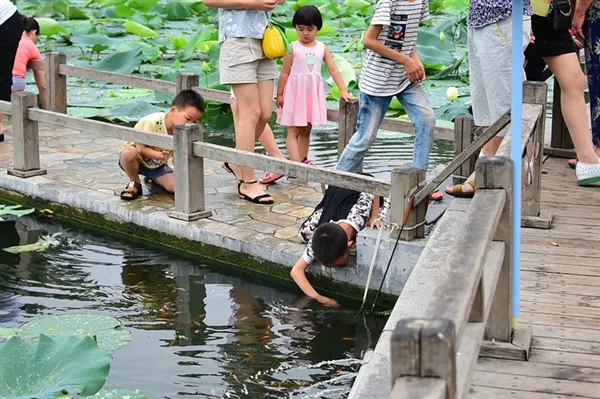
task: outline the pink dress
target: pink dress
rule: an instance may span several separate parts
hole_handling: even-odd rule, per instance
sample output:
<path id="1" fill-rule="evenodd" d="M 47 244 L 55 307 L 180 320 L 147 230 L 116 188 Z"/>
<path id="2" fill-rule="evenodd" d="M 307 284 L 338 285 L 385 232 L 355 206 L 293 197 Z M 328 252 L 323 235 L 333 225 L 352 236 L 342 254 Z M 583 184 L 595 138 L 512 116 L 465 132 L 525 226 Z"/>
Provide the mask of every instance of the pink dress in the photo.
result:
<path id="1" fill-rule="evenodd" d="M 321 75 L 321 67 L 323 62 L 325 46 L 322 42 L 316 41 L 316 45 L 312 47 L 305 47 L 300 42 L 296 41 L 291 43 L 293 55 L 291 70 L 283 94 L 283 106 L 278 112 L 278 123 L 285 126 L 294 126 L 298 127 L 307 126 L 309 122 L 313 125 L 322 125 L 327 124 L 327 116 L 326 97 L 323 79 Z"/>

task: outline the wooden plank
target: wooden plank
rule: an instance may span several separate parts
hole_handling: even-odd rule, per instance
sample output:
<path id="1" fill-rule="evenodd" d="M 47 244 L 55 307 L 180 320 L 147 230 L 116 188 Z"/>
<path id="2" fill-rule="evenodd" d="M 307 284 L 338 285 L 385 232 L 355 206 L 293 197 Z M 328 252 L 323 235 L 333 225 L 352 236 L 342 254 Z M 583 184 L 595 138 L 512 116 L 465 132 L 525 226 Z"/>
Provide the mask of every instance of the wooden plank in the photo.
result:
<path id="1" fill-rule="evenodd" d="M 440 271 L 434 297 L 427 306 L 426 314 L 435 319 L 447 319 L 455 322 L 457 338 L 460 342 L 462 332 L 467 322 L 483 270 L 488 250 L 496 231 L 506 200 L 505 190 L 478 190 L 467 213 L 464 224 L 470 228 L 457 231 L 457 238 L 452 251 L 447 256 L 447 263 Z"/>
<path id="2" fill-rule="evenodd" d="M 459 167 L 472 156 L 480 151 L 483 146 L 509 124 L 510 120 L 510 109 L 497 121 L 492 124 L 485 132 L 480 134 L 459 156 L 454 158 L 440 174 L 436 177 L 415 195 L 415 205 L 423 201 Z"/>
<path id="3" fill-rule="evenodd" d="M 176 88 L 175 83 L 161 80 L 134 75 L 122 74 L 113 72 L 109 72 L 96 69 L 69 65 L 65 63 L 60 65 L 59 70 L 59 74 L 66 76 L 73 76 L 86 79 L 95 80 L 131 87 L 135 87 L 164 92 L 171 94 L 176 94 Z"/>
<path id="4" fill-rule="evenodd" d="M 597 287 L 585 286 L 580 286 L 574 287 L 562 284 L 541 282 L 521 281 L 521 291 L 543 291 L 547 293 L 572 294 L 594 296 L 598 296 L 598 291 Z"/>
<path id="5" fill-rule="evenodd" d="M 568 149 L 556 148 L 548 146 L 544 147 L 544 154 L 553 157 L 558 157 L 566 159 L 572 159 L 576 158 L 576 153 L 574 149 Z"/>
<path id="6" fill-rule="evenodd" d="M 484 291 L 484 320 L 481 322 L 468 323 L 464 330 L 462 337 L 457 347 L 457 364 L 456 368 L 457 372 L 456 380 L 457 392 L 457 398 L 462 398 L 467 396 L 472 379 L 472 374 L 475 368 L 489 316 L 491 312 L 492 302 L 495 292 L 494 288 L 497 283 L 503 263 L 503 260 L 506 255 L 505 251 L 504 244 L 499 242 L 493 242 L 490 247 L 486 260 L 483 276 Z"/>
<path id="7" fill-rule="evenodd" d="M 67 78 L 60 73 L 60 68 L 66 64 L 66 56 L 64 53 L 52 52 L 48 54 L 46 62 L 47 69 L 46 74 L 47 74 L 48 110 L 54 112 L 66 114 L 67 110 Z"/>
<path id="8" fill-rule="evenodd" d="M 550 240 L 537 240 L 523 239 L 522 252 L 525 252 L 535 254 L 544 254 L 550 256 L 572 256 L 576 258 L 588 257 L 589 258 L 600 258 L 600 250 L 588 249 L 574 247 L 572 245 L 562 245 L 562 247 L 558 241 L 559 246 L 554 246 Z"/>
<path id="9" fill-rule="evenodd" d="M 522 242 L 524 245 L 529 244 L 540 245 L 544 246 L 545 245 L 556 247 L 556 243 L 558 247 L 562 247 L 565 249 L 577 249 L 585 251 L 586 249 L 593 250 L 599 246 L 597 241 L 589 241 L 581 238 L 577 239 L 553 238 L 536 238 L 527 236 L 523 236 Z"/>
<path id="10" fill-rule="evenodd" d="M 426 210 L 425 203 L 418 204 L 417 206 L 412 208 L 405 222 L 405 218 L 412 194 L 418 187 L 420 182 L 425 180 L 425 171 L 411 166 L 406 165 L 392 170 L 391 178 L 392 184 L 390 199 L 392 205 L 390 212 L 390 221 L 400 226 L 406 222 L 405 228 L 403 229 L 401 239 L 407 241 L 411 241 L 415 239 L 424 238 L 425 234 L 425 228 L 424 223 Z M 390 238 L 394 239 L 398 237 L 400 229 L 394 229 L 390 234 Z"/>
<path id="11" fill-rule="evenodd" d="M 531 271 L 522 271 L 522 280 L 531 281 L 544 282 L 559 283 L 571 285 L 579 285 L 600 287 L 600 277 L 571 275 L 567 274 L 554 273 Z"/>
<path id="12" fill-rule="evenodd" d="M 561 304 L 567 306 L 580 306 L 585 307 L 600 308 L 600 296 L 589 296 L 574 294 L 545 293 L 540 291 L 522 291 L 522 300 L 525 301 L 537 303 L 542 303 Z"/>
<path id="13" fill-rule="evenodd" d="M 574 366 L 579 367 L 585 367 L 589 368 L 600 369 L 600 356 L 598 355 L 573 353 L 557 351 L 551 350 L 552 351 L 546 350 L 538 349 L 531 352 L 530 363 L 542 363 Z"/>
<path id="14" fill-rule="evenodd" d="M 470 399 L 504 399 L 508 398 L 523 399 L 574 399 L 575 397 L 571 396 L 559 395 L 552 393 L 529 392 L 525 392 L 511 389 L 474 386 L 469 396 Z"/>
<path id="15" fill-rule="evenodd" d="M 512 342 L 499 342 L 486 340 L 482 343 L 479 356 L 488 358 L 505 359 L 517 361 L 525 361 L 528 359 L 532 340 L 532 329 L 528 326 L 521 326 L 514 331 Z"/>
<path id="16" fill-rule="evenodd" d="M 530 301 L 524 301 L 521 306 L 522 312 L 534 313 L 538 315 L 546 314 L 551 315 L 563 315 L 584 317 L 594 319 L 600 319 L 600 309 L 592 307 L 579 306 L 559 305 L 544 303 L 534 303 Z"/>
<path id="17" fill-rule="evenodd" d="M 555 216 L 554 220 L 555 224 L 563 226 L 567 225 L 578 226 L 597 226 L 597 218 L 592 217 L 584 218 L 573 217 L 559 216 Z"/>
<path id="18" fill-rule="evenodd" d="M 598 342 L 584 341 L 580 341 L 569 339 L 540 337 L 536 337 L 533 341 L 532 347 L 536 349 L 541 349 L 565 352 L 600 355 L 600 345 Z"/>
<path id="19" fill-rule="evenodd" d="M 556 395 L 561 395 L 580 396 L 590 398 L 600 398 L 600 384 L 578 381 L 572 381 L 561 379 L 556 379 L 526 376 L 508 375 L 493 372 L 479 371 L 474 372 L 473 381 L 474 385 L 491 387 L 496 388 L 509 388 L 526 392 L 541 392 L 546 393 L 550 392 Z"/>
<path id="20" fill-rule="evenodd" d="M 338 122 L 338 160 L 355 131 L 359 108 L 359 100 L 354 100 L 346 101 L 342 99 L 339 102 L 339 114 L 340 116 Z"/>
<path id="21" fill-rule="evenodd" d="M 600 203 L 590 191 L 573 191 L 572 187 L 566 186 L 564 192 L 550 191 L 547 189 L 542 193 L 541 200 L 544 202 L 548 202 L 561 204 L 593 206 L 600 207 Z M 571 187 L 571 191 L 567 190 Z M 564 194 L 568 193 L 568 195 Z"/>
<path id="22" fill-rule="evenodd" d="M 29 120 L 27 116 L 29 109 L 37 107 L 37 95 L 26 92 L 20 93 L 13 93 L 11 97 L 12 109 L 13 119 L 12 117 L 13 129 L 13 163 L 15 172 L 21 171 L 26 172 L 40 169 L 39 143 L 38 122 Z"/>
<path id="23" fill-rule="evenodd" d="M 474 121 L 472 116 L 457 116 L 454 121 L 454 157 L 458 156 L 467 148 L 470 143 L 474 141 L 475 137 L 474 135 L 475 129 Z M 466 178 L 475 172 L 475 165 L 479 154 L 474 154 L 470 159 L 459 167 L 458 172 L 460 176 Z"/>
<path id="24" fill-rule="evenodd" d="M 300 180 L 317 182 L 374 194 L 386 197 L 390 196 L 390 183 L 382 180 L 347 172 L 333 170 L 286 160 L 279 159 L 260 154 L 253 153 L 202 142 L 195 142 L 193 148 L 193 152 L 195 156 L 221 161 L 226 161 L 239 165 L 295 176 Z"/>
<path id="25" fill-rule="evenodd" d="M 543 111 L 543 106 L 540 104 L 523 104 L 522 113 L 523 113 L 522 124 L 522 137 L 520 138 L 521 144 L 521 150 L 523 153 L 529 139 L 534 132 L 538 119 Z M 507 133 L 495 155 L 498 156 L 510 157 L 511 142 L 512 138 L 510 133 Z"/>
<path id="26" fill-rule="evenodd" d="M 440 379 L 430 378 L 421 378 L 404 377 L 396 379 L 389 399 L 412 399 L 416 398 L 427 399 L 446 399 L 446 385 L 444 381 Z"/>
<path id="27" fill-rule="evenodd" d="M 567 339 L 575 341 L 588 341 L 597 344 L 598 342 L 598 333 L 594 330 L 574 328 L 543 325 L 531 325 L 533 335 L 537 338 L 548 338 Z M 598 366 L 600 369 L 600 364 Z"/>
<path id="28" fill-rule="evenodd" d="M 229 91 L 225 91 L 206 88 L 197 86 L 193 86 L 192 89 L 200 94 L 204 98 L 208 101 L 213 101 L 222 103 L 229 104 L 231 99 L 231 95 Z M 273 110 L 277 109 L 275 101 L 273 103 Z"/>
<path id="29" fill-rule="evenodd" d="M 98 135 L 105 137 L 109 137 L 126 141 L 133 141 L 166 149 L 173 149 L 173 140 L 172 136 L 161 134 L 145 132 L 131 128 L 110 124 L 93 120 L 85 119 L 38 109 L 29 109 L 28 114 L 28 119 L 39 122 L 81 131 L 87 134 Z"/>
<path id="30" fill-rule="evenodd" d="M 587 382 L 600 383 L 600 369 L 587 368 L 575 366 L 524 362 L 519 362 L 486 358 L 480 358 L 476 367 L 476 371 L 482 371 L 500 373 L 510 375 L 518 375 L 526 377 L 535 377 L 550 378 L 559 380 L 582 381 Z"/>
<path id="31" fill-rule="evenodd" d="M 600 271 L 600 263 L 597 259 L 578 256 L 572 256 L 549 254 L 537 254 L 525 252 L 522 255 L 522 261 L 527 270 L 536 270 L 553 272 L 554 271 L 560 271 L 563 266 L 563 273 L 568 274 L 599 275 Z"/>
<path id="32" fill-rule="evenodd" d="M 557 326 L 579 328 L 600 331 L 600 324 L 597 318 L 592 318 L 576 316 L 571 316 L 557 315 L 534 313 L 523 312 L 520 317 L 519 320 L 525 323 L 532 324 L 552 325 Z"/>

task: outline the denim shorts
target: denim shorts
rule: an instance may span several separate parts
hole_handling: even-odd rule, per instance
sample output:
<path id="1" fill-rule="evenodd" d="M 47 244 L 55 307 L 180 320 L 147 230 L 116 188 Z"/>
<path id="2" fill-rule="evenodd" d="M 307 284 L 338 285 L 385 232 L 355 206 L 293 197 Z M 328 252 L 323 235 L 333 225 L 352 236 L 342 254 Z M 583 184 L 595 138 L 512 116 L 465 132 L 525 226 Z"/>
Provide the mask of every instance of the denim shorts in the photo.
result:
<path id="1" fill-rule="evenodd" d="M 149 169 L 140 163 L 139 165 L 139 169 L 138 173 L 144 176 L 153 181 L 162 176 L 168 174 L 173 173 L 173 170 L 166 164 L 159 167 L 155 169 Z M 121 170 L 124 170 L 121 164 L 120 159 L 118 163 Z"/>

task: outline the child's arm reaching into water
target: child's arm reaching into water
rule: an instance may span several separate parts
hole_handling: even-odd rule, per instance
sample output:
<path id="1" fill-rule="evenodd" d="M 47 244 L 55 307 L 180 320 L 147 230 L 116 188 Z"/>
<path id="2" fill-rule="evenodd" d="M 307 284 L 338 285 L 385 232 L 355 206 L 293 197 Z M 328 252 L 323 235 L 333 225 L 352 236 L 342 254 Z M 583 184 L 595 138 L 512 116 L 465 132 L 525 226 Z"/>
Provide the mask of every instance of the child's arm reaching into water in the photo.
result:
<path id="1" fill-rule="evenodd" d="M 320 295 L 312 286 L 306 277 L 305 272 L 309 265 L 303 257 L 300 258 L 293 267 L 290 274 L 292 278 L 296 283 L 301 290 L 308 296 L 316 300 L 322 304 L 326 306 L 338 307 L 339 305 L 336 301 L 330 298 Z"/>
<path id="2" fill-rule="evenodd" d="M 325 45 L 324 54 L 324 61 L 332 78 L 341 92 L 340 97 L 346 101 L 352 99 L 356 99 L 346 90 L 346 85 L 340 72 L 334 61 L 331 53 L 328 47 Z"/>
<path id="3" fill-rule="evenodd" d="M 291 70 L 291 66 L 293 59 L 293 50 L 292 53 L 288 55 L 284 56 L 283 61 L 279 82 L 278 82 L 276 103 L 279 108 L 283 107 L 283 93 Z"/>
<path id="4" fill-rule="evenodd" d="M 376 228 L 381 228 L 382 224 L 381 220 L 378 220 L 380 216 L 380 205 L 381 197 L 377 196 L 373 198 L 373 206 L 372 206 L 368 222 L 367 224 L 371 229 Z"/>

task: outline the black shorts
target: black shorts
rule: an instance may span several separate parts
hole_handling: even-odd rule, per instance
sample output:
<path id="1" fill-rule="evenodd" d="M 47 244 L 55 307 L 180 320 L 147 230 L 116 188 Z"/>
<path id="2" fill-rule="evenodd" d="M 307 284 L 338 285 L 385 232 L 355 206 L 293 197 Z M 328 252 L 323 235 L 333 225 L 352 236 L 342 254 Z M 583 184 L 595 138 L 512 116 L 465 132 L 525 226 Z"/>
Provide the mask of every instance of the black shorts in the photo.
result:
<path id="1" fill-rule="evenodd" d="M 552 31 L 548 17 L 543 17 L 533 14 L 531 22 L 533 35 L 535 39 L 534 43 L 529 44 L 525 52 L 525 59 L 532 60 L 547 57 L 557 56 L 570 53 L 576 53 L 577 49 L 568 30 Z"/>
<path id="2" fill-rule="evenodd" d="M 11 101 L 12 72 L 17 49 L 21 38 L 24 27 L 23 18 L 17 10 L 7 21 L 0 25 L 0 100 L 7 101 Z"/>

